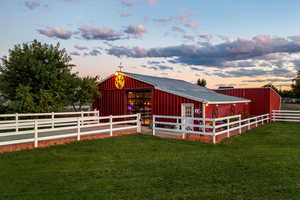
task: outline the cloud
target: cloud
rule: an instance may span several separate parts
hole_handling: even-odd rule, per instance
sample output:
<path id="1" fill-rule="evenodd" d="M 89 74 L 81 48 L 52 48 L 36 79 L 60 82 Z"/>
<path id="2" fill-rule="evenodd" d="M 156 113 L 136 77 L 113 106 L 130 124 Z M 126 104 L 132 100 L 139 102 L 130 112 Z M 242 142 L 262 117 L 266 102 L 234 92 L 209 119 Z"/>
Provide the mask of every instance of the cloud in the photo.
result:
<path id="1" fill-rule="evenodd" d="M 76 49 L 81 51 L 86 50 L 88 50 L 88 47 L 76 45 L 73 47 L 76 48 Z"/>
<path id="2" fill-rule="evenodd" d="M 165 63 L 165 61 L 148 61 L 147 64 L 150 65 L 158 65 L 162 63 Z"/>
<path id="3" fill-rule="evenodd" d="M 191 19 L 187 16 L 181 16 L 176 18 L 177 22 L 182 23 L 185 27 L 193 29 L 197 29 L 198 28 L 200 23 L 197 21 Z"/>
<path id="4" fill-rule="evenodd" d="M 173 19 L 172 17 L 169 17 L 165 18 L 156 18 L 152 19 L 154 22 L 165 23 L 171 22 Z"/>
<path id="5" fill-rule="evenodd" d="M 147 50 L 145 48 L 141 47 L 137 47 L 129 48 L 121 46 L 112 46 L 108 49 L 106 49 L 106 51 L 109 55 L 113 55 L 118 57 L 122 57 L 122 56 L 138 58 L 143 58 L 147 57 Z"/>
<path id="6" fill-rule="evenodd" d="M 199 35 L 200 38 L 206 40 L 208 42 L 210 42 L 213 37 L 213 36 L 209 34 L 204 34 L 206 35 Z"/>
<path id="7" fill-rule="evenodd" d="M 213 75 L 221 77 L 246 77 L 265 76 L 273 76 L 290 78 L 294 77 L 295 73 L 287 69 L 276 68 L 274 69 L 269 70 L 261 69 L 246 69 L 232 70 L 220 72 L 213 73 L 210 75 Z"/>
<path id="8" fill-rule="evenodd" d="M 218 44 L 208 46 L 190 45 L 183 45 L 164 47 L 153 48 L 147 49 L 143 48 L 142 54 L 134 48 L 128 48 L 126 47 L 122 49 L 122 54 L 119 52 L 117 56 L 124 56 L 140 58 L 141 57 L 167 57 L 169 58 L 174 57 L 173 62 L 175 63 L 187 65 L 203 65 L 213 67 L 222 68 L 226 68 L 230 67 L 227 62 L 234 61 L 240 61 L 244 60 L 260 58 L 269 54 L 276 53 L 286 53 L 291 54 L 300 52 L 300 44 L 294 42 L 287 39 L 267 37 L 255 37 L 251 39 L 239 39 L 229 42 L 225 42 Z M 113 46 L 110 52 L 108 53 L 113 53 Z"/>
<path id="9" fill-rule="evenodd" d="M 172 26 L 171 30 L 174 32 L 185 33 L 186 31 L 184 29 L 177 26 Z"/>
<path id="10" fill-rule="evenodd" d="M 122 39 L 122 33 L 118 32 L 108 28 L 95 28 L 87 25 L 79 27 L 79 31 L 80 35 L 85 39 L 90 40 L 98 40 L 113 41 Z"/>
<path id="11" fill-rule="evenodd" d="M 132 35 L 137 38 L 142 36 L 143 34 L 147 32 L 146 27 L 145 29 L 143 25 L 131 25 L 127 27 L 126 28 L 124 31 L 126 33 Z"/>
<path id="12" fill-rule="evenodd" d="M 183 39 L 190 41 L 195 41 L 196 37 L 192 35 L 185 35 L 184 34 Z"/>
<path id="13" fill-rule="evenodd" d="M 96 49 L 95 49 L 89 52 L 90 57 L 91 56 L 96 56 L 101 55 L 101 51 L 100 51 Z"/>
<path id="14" fill-rule="evenodd" d="M 80 53 L 76 51 L 73 51 L 69 54 L 75 56 L 80 56 L 81 54 Z"/>
<path id="15" fill-rule="evenodd" d="M 31 10 L 32 10 L 41 6 L 41 4 L 40 0 L 27 0 L 24 2 L 26 7 Z"/>
<path id="16" fill-rule="evenodd" d="M 288 38 L 294 41 L 300 41 L 300 35 L 296 35 L 292 36 L 289 36 Z"/>
<path id="17" fill-rule="evenodd" d="M 270 78 L 268 79 L 262 79 L 248 80 L 242 80 L 242 82 L 246 82 L 250 83 L 257 82 L 292 82 L 292 79 L 282 79 L 276 78 L 270 79 Z"/>
<path id="18" fill-rule="evenodd" d="M 121 14 L 120 12 L 120 17 L 128 17 L 132 15 L 126 12 L 122 12 Z"/>
<path id="19" fill-rule="evenodd" d="M 51 38 L 55 38 L 62 39 L 66 40 L 71 38 L 72 34 L 72 32 L 64 29 L 58 28 L 49 28 L 47 29 L 38 29 L 37 31 L 41 34 Z"/>
<path id="20" fill-rule="evenodd" d="M 152 6 L 156 6 L 157 5 L 157 1 L 155 0 L 148 0 L 146 1 L 147 5 Z"/>
<path id="21" fill-rule="evenodd" d="M 204 69 L 203 68 L 191 67 L 190 68 L 191 70 L 196 71 L 204 71 Z"/>
<path id="22" fill-rule="evenodd" d="M 126 7 L 131 7 L 135 5 L 135 1 L 133 0 L 120 0 L 121 5 L 125 6 Z"/>
<path id="23" fill-rule="evenodd" d="M 152 66 L 142 65 L 143 68 L 151 69 L 157 71 L 158 71 L 173 70 L 174 68 L 170 66 L 162 65 L 154 65 Z"/>

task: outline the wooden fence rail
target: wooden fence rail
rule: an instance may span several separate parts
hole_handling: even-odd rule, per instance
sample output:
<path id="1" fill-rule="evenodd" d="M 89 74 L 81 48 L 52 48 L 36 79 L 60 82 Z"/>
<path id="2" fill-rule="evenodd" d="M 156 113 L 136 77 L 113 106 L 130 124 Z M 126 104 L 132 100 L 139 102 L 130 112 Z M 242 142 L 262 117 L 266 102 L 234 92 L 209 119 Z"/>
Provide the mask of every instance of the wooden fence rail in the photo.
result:
<path id="1" fill-rule="evenodd" d="M 153 118 L 152 131 L 153 129 L 153 135 L 156 135 L 156 132 L 159 131 L 176 132 L 182 134 L 182 137 L 185 138 L 187 134 L 192 134 L 207 135 L 212 136 L 214 145 L 216 142 L 216 136 L 223 134 L 227 134 L 229 138 L 231 130 L 232 131 L 238 130 L 241 135 L 242 129 L 245 128 L 249 130 L 252 126 L 256 127 L 265 123 L 269 123 L 270 119 L 268 114 L 263 115 L 257 116 L 245 119 L 241 119 L 241 115 L 237 115 L 233 116 L 218 118 L 192 118 L 176 116 L 170 116 L 154 115 Z"/>
<path id="2" fill-rule="evenodd" d="M 272 121 L 276 121 L 289 122 L 300 122 L 300 110 L 273 110 L 272 113 Z"/>
<path id="3" fill-rule="evenodd" d="M 101 117 L 97 116 L 70 118 L 49 119 L 29 120 L 25 120 L 18 126 L 19 130 L 15 132 L 15 125 L 10 123 L 6 124 L 0 124 L 0 142 L 0 146 L 13 144 L 17 144 L 33 142 L 35 147 L 38 147 L 38 142 L 41 141 L 75 137 L 80 140 L 81 136 L 104 133 L 109 133 L 110 136 L 113 136 L 113 132 L 126 130 L 133 129 L 137 129 L 137 132 L 141 132 L 141 114 L 135 114 L 133 115 L 107 116 Z M 49 136 L 42 135 L 44 133 L 54 133 L 55 133 Z"/>

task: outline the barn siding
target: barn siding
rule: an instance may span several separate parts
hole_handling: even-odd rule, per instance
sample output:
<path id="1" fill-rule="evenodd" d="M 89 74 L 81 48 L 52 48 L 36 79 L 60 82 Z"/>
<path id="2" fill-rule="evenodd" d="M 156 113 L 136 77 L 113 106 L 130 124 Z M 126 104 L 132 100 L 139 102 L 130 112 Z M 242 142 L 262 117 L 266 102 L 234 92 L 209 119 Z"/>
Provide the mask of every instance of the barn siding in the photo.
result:
<path id="1" fill-rule="evenodd" d="M 202 103 L 197 101 L 192 100 L 182 97 L 175 95 L 162 91 L 154 89 L 153 96 L 153 105 L 152 110 L 153 114 L 158 115 L 180 116 L 181 116 L 181 104 L 184 103 L 193 103 L 194 105 L 194 109 L 201 109 L 202 111 Z M 194 114 L 194 117 L 202 117 L 202 114 Z"/>
<path id="2" fill-rule="evenodd" d="M 205 108 L 206 112 L 206 117 L 209 118 L 224 117 L 234 115 L 239 115 L 239 113 L 242 117 L 243 118 L 247 117 L 249 114 L 249 104 L 247 103 L 237 103 L 235 104 L 220 104 L 216 105 L 214 104 L 210 104 Z"/>
<path id="3" fill-rule="evenodd" d="M 280 109 L 280 104 L 281 98 L 276 92 L 269 88 L 239 88 L 235 89 L 225 89 L 215 90 L 216 92 L 227 95 L 244 98 L 251 100 L 249 109 L 251 115 L 260 115 L 264 114 L 269 113 L 274 109 Z"/>

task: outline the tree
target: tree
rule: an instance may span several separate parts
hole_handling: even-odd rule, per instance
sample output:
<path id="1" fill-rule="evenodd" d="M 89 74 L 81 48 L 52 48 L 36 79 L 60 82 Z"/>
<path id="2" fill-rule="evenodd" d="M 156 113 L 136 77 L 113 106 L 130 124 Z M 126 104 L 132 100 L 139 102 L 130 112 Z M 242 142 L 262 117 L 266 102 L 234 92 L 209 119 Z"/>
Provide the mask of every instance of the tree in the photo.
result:
<path id="1" fill-rule="evenodd" d="M 296 78 L 293 79 L 293 84 L 291 85 L 292 89 L 293 92 L 295 97 L 298 98 L 300 98 L 300 69 L 299 71 L 298 69 Z"/>
<path id="2" fill-rule="evenodd" d="M 50 112 L 63 110 L 65 106 L 74 104 L 73 98 L 77 84 L 74 85 L 75 80 L 81 79 L 76 74 L 71 72 L 74 65 L 71 64 L 71 58 L 67 53 L 65 49 L 61 49 L 59 44 L 55 45 L 44 44 L 35 40 L 31 43 L 25 43 L 21 45 L 16 45 L 13 49 L 9 50 L 9 55 L 2 58 L 2 64 L 0 64 L 0 91 L 5 99 L 10 101 L 9 107 L 14 112 Z M 94 89 L 97 86 L 93 86 Z"/>
<path id="3" fill-rule="evenodd" d="M 269 83 L 265 85 L 262 87 L 267 88 L 271 88 L 278 93 L 279 93 L 279 90 L 271 83 Z"/>
<path id="4" fill-rule="evenodd" d="M 85 105 L 89 104 L 93 101 L 95 97 L 99 96 L 99 92 L 97 84 L 98 77 L 91 77 L 87 76 L 89 77 L 78 78 L 74 79 L 73 85 L 74 89 L 74 91 L 72 97 L 72 104 L 74 111 L 81 110 L 82 106 Z M 77 108 L 78 106 L 78 110 Z"/>
<path id="5" fill-rule="evenodd" d="M 197 81 L 197 85 L 204 87 L 206 87 L 206 85 L 207 83 L 205 79 L 200 79 L 200 77 Z"/>

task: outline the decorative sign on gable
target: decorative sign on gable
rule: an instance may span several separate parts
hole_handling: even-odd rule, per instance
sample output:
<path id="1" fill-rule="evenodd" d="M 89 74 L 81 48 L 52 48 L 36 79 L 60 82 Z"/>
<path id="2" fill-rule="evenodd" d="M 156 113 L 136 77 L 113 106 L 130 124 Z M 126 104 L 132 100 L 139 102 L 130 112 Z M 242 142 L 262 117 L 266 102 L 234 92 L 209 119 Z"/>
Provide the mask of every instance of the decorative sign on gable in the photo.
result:
<path id="1" fill-rule="evenodd" d="M 124 88 L 125 82 L 125 77 L 121 74 L 117 74 L 115 77 L 115 85 L 117 89 L 121 89 Z"/>

